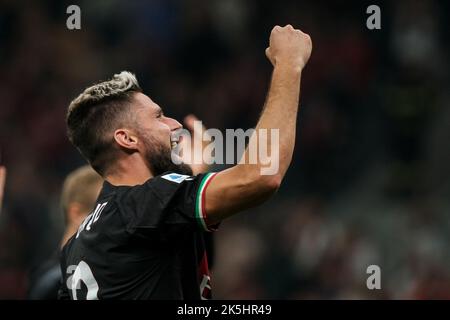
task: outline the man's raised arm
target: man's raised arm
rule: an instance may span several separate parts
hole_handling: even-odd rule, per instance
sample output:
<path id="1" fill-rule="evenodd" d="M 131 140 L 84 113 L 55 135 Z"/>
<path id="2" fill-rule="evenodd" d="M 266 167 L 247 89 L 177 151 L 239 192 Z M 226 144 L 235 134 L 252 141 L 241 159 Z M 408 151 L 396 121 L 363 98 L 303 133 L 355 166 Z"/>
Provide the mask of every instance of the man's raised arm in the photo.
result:
<path id="1" fill-rule="evenodd" d="M 251 146 L 247 148 L 239 164 L 231 168 L 218 173 L 210 182 L 203 195 L 204 201 L 204 210 L 203 214 L 208 224 L 214 224 L 237 212 L 257 205 L 268 199 L 278 188 L 291 162 L 295 143 L 296 123 L 299 102 L 301 73 L 311 54 L 312 46 L 310 36 L 288 25 L 284 27 L 277 26 L 273 28 L 270 37 L 270 44 L 265 53 L 274 67 L 270 87 L 262 114 L 257 124 L 256 129 L 249 142 L 249 146 L 257 142 L 257 148 L 267 147 L 271 154 L 278 153 L 278 170 L 272 174 L 262 174 L 266 165 L 259 156 L 256 164 L 249 164 Z M 279 130 L 279 142 L 268 139 L 262 140 L 265 136 L 260 134 L 262 128 L 268 133 L 274 129 Z"/>

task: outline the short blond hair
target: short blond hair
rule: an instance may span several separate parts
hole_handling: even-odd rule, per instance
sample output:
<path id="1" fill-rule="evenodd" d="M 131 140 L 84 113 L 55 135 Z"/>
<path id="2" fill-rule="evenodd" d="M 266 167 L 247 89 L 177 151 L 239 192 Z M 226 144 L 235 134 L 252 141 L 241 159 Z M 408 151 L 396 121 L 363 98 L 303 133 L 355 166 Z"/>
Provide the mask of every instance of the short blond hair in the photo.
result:
<path id="1" fill-rule="evenodd" d="M 68 110 L 69 115 L 76 108 L 80 105 L 95 103 L 97 103 L 110 97 L 120 96 L 121 94 L 134 90 L 140 89 L 136 76 L 132 73 L 127 71 L 123 71 L 118 74 L 114 74 L 112 79 L 102 82 L 98 83 L 87 88 L 77 97 L 70 103 Z"/>
<path id="2" fill-rule="evenodd" d="M 93 209 L 99 193 L 101 184 L 103 183 L 103 178 L 88 165 L 85 165 L 70 173 L 66 178 L 63 185 L 61 197 L 61 205 L 65 215 L 70 205 L 77 202 L 82 207 L 83 211 L 89 212 Z"/>

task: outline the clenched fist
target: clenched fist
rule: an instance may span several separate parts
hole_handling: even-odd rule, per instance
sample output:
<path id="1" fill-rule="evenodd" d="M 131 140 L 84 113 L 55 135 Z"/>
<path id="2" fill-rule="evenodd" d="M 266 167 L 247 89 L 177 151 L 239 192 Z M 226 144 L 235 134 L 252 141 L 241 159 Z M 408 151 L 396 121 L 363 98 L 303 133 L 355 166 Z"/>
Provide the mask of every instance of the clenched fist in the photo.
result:
<path id="1" fill-rule="evenodd" d="M 309 60 L 312 48 L 312 42 L 310 36 L 297 29 L 294 29 L 291 25 L 287 25 L 284 27 L 276 26 L 272 29 L 270 37 L 269 46 L 266 50 L 266 55 L 274 67 L 281 65 L 301 71 Z"/>

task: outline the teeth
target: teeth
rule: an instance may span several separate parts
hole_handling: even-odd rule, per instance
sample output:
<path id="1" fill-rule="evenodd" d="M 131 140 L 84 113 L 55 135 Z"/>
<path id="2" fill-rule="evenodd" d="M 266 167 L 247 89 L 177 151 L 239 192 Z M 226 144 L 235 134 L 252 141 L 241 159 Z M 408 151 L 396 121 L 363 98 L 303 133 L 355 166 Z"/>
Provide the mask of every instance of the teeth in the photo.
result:
<path id="1" fill-rule="evenodd" d="M 176 141 L 172 141 L 171 144 L 172 149 L 176 147 L 178 143 Z"/>

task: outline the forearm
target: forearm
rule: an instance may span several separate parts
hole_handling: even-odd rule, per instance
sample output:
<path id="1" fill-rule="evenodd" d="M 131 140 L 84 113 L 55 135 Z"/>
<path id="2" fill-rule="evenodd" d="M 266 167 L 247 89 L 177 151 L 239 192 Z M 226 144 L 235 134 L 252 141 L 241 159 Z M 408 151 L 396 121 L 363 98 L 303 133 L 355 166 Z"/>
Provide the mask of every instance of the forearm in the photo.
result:
<path id="1" fill-rule="evenodd" d="M 256 128 L 257 133 L 260 129 L 279 130 L 279 141 L 267 141 L 268 149 L 272 152 L 278 152 L 279 158 L 279 167 L 278 174 L 283 178 L 290 164 L 295 144 L 296 132 L 297 115 L 299 103 L 300 88 L 301 70 L 296 70 L 289 65 L 276 65 L 273 71 L 272 80 L 265 107 Z"/>
<path id="2" fill-rule="evenodd" d="M 221 172 L 214 177 L 205 193 L 206 202 L 205 206 L 209 221 L 215 223 L 235 213 L 259 204 L 268 199 L 278 188 L 291 162 L 295 143 L 296 125 L 300 91 L 300 80 L 302 71 L 309 59 L 312 48 L 312 43 L 310 37 L 299 30 L 294 29 L 290 24 L 284 27 L 275 26 L 272 30 L 270 38 L 270 45 L 266 50 L 266 55 L 274 67 L 269 91 L 263 111 L 248 145 L 238 165 Z M 261 158 L 262 153 L 267 159 Z M 266 171 L 268 164 L 270 171 Z M 272 168 L 275 161 L 275 169 Z"/>
<path id="3" fill-rule="evenodd" d="M 274 67 L 270 87 L 264 108 L 250 143 L 256 143 L 258 148 L 266 148 L 273 159 L 278 159 L 278 171 L 273 173 L 281 178 L 285 175 L 292 158 L 295 142 L 297 115 L 299 102 L 300 88 L 301 69 L 293 67 L 287 64 L 279 63 Z M 254 171 L 254 174 L 261 174 L 261 169 L 266 165 L 258 155 L 258 160 L 256 165 L 247 165 L 242 169 Z M 271 136 L 271 130 L 278 130 L 278 134 L 279 140 L 265 139 L 266 135 Z M 251 148 L 247 148 L 244 154 L 245 159 L 249 159 Z M 261 129 L 266 129 L 267 135 L 261 134 Z M 274 153 L 278 153 L 278 157 L 274 157 Z M 241 163 L 248 163 L 248 161 L 241 161 Z"/>
<path id="4" fill-rule="evenodd" d="M 206 210 L 209 214 L 209 222 L 213 224 L 224 219 L 232 214 L 257 205 L 266 200 L 277 190 L 286 171 L 291 161 L 295 142 L 296 122 L 299 99 L 299 92 L 301 71 L 286 65 L 280 64 L 274 68 L 271 83 L 264 108 L 255 130 L 239 164 L 218 174 L 213 180 L 206 194 L 207 199 Z M 258 149 L 266 147 L 270 154 L 278 153 L 278 170 L 273 175 L 264 175 L 260 172 L 267 164 L 259 157 L 260 153 Z M 266 139 L 260 131 L 265 129 L 269 135 L 271 130 L 279 130 L 279 140 Z M 250 159 L 255 151 L 257 151 L 257 163 L 251 163 Z"/>

